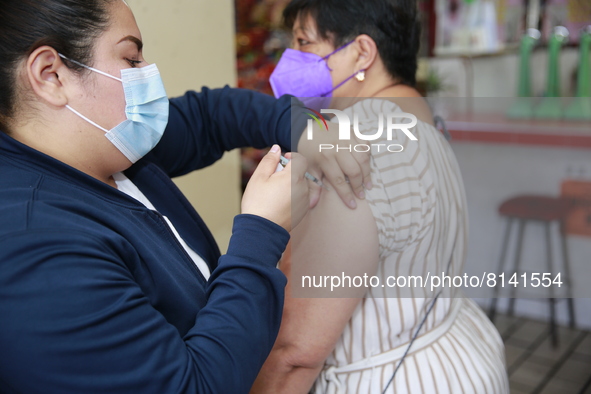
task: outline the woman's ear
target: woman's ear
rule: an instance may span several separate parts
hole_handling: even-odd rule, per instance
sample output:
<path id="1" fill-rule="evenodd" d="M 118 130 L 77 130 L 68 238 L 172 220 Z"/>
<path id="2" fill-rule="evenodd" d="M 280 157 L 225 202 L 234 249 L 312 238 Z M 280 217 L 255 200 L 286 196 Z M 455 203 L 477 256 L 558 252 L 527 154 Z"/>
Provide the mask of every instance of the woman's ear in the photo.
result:
<path id="1" fill-rule="evenodd" d="M 60 76 L 65 76 L 70 72 L 62 61 L 56 50 L 48 46 L 41 46 L 31 53 L 28 58 L 26 64 L 26 69 L 27 77 L 33 92 L 39 97 L 52 106 L 61 107 L 65 106 L 68 102 L 66 91 L 63 80 Z"/>
<path id="2" fill-rule="evenodd" d="M 356 44 L 358 48 L 358 56 L 356 66 L 357 70 L 367 70 L 372 66 L 376 59 L 378 55 L 378 51 L 377 46 L 374 40 L 370 36 L 363 34 L 358 36 L 355 40 Z"/>

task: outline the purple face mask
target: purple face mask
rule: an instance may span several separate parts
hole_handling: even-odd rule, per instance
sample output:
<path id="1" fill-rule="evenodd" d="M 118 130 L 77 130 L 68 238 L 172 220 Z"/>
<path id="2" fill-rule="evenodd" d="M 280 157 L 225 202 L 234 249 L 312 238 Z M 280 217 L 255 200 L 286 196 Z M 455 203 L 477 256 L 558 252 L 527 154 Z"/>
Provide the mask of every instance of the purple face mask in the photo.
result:
<path id="1" fill-rule="evenodd" d="M 314 54 L 291 49 L 287 49 L 282 56 L 270 78 L 270 83 L 276 98 L 278 98 L 285 94 L 289 94 L 297 97 L 303 100 L 305 105 L 313 109 L 322 108 L 328 108 L 332 96 L 332 92 L 341 86 L 356 75 L 357 72 L 346 79 L 333 88 L 331 70 L 325 61 L 332 55 L 350 45 L 354 41 L 351 41 L 324 57 Z"/>

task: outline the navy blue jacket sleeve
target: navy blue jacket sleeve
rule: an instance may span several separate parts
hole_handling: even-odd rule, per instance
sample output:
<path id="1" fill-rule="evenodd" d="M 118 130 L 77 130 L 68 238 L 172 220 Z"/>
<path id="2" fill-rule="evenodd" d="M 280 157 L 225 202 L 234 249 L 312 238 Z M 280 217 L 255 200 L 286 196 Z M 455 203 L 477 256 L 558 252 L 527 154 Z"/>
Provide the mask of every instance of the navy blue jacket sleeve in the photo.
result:
<path id="1" fill-rule="evenodd" d="M 172 177 L 179 176 L 210 165 L 222 157 L 223 153 L 239 147 L 252 147 L 261 149 L 278 143 L 286 151 L 292 151 L 292 118 L 291 107 L 292 97 L 287 95 L 277 99 L 261 93 L 249 90 L 226 87 L 219 89 L 209 89 L 204 87 L 201 92 L 188 91 L 184 96 L 171 99 L 169 121 L 167 128 L 159 144 L 149 155 L 150 160 L 156 163 Z M 303 110 L 298 104 L 293 131 L 297 140 L 305 128 L 305 118 L 300 114 Z"/>
<path id="2" fill-rule="evenodd" d="M 42 230 L 13 233 L 8 238 L 1 239 L 0 261 L 12 261 L 16 263 L 3 265 L 3 272 L 0 276 L 0 350 L 0 392 L 5 393 L 217 393 L 247 393 L 272 346 L 279 329 L 286 279 L 276 266 L 290 235 L 277 225 L 259 217 L 239 214 L 235 220 L 229 251 L 220 261 L 219 266 L 208 283 L 208 303 L 198 313 L 193 327 L 183 337 L 149 302 L 122 261 L 124 245 L 109 245 L 103 239 L 75 231 L 68 233 Z"/>

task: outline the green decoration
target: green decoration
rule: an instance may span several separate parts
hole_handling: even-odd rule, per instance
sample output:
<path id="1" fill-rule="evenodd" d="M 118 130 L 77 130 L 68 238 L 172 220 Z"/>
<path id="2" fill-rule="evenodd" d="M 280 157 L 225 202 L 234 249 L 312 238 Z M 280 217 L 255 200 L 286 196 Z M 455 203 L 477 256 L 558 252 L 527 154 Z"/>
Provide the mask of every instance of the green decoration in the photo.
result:
<path id="1" fill-rule="evenodd" d="M 549 59 L 548 70 L 547 87 L 545 97 L 534 111 L 535 118 L 550 119 L 562 119 L 563 113 L 560 102 L 557 98 L 560 97 L 560 76 L 559 63 L 560 51 L 563 44 L 567 42 L 569 34 L 567 29 L 562 26 L 556 26 L 553 31 L 548 44 Z"/>
<path id="2" fill-rule="evenodd" d="M 541 34 L 537 29 L 530 28 L 522 38 L 520 48 L 520 59 L 517 95 L 518 98 L 508 111 L 507 114 L 508 118 L 528 119 L 533 117 L 533 113 L 530 67 L 530 61 L 531 53 L 536 43 L 539 39 Z"/>
<path id="3" fill-rule="evenodd" d="M 591 24 L 581 33 L 580 40 L 579 61 L 577 77 L 577 81 L 576 96 L 571 103 L 565 110 L 564 115 L 566 119 L 575 120 L 591 120 L 591 70 L 590 59 L 591 33 Z"/>

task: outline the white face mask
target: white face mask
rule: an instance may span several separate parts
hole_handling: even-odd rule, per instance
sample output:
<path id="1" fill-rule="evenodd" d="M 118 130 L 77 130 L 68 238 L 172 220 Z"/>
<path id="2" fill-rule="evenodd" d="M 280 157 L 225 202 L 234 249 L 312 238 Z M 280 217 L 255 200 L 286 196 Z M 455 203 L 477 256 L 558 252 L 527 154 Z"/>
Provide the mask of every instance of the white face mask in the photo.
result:
<path id="1" fill-rule="evenodd" d="M 127 119 L 111 130 L 107 130 L 78 112 L 68 105 L 65 106 L 78 116 L 94 126 L 102 130 L 111 143 L 133 163 L 139 160 L 155 147 L 160 140 L 168 123 L 169 103 L 160 74 L 155 64 L 140 68 L 121 69 L 121 79 L 109 74 L 67 58 L 60 54 L 59 56 L 87 69 L 123 83 L 126 105 L 125 111 Z"/>

